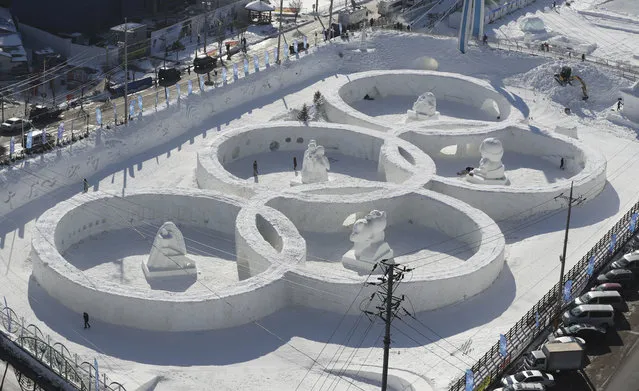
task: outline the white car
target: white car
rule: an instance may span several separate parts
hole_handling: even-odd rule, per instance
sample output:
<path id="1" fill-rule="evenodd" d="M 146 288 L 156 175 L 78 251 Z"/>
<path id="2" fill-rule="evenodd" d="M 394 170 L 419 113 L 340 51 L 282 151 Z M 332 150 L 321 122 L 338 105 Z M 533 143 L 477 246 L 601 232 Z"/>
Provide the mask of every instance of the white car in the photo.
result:
<path id="1" fill-rule="evenodd" d="M 547 343 L 567 343 L 574 342 L 579 344 L 582 348 L 586 348 L 586 341 L 582 338 L 577 337 L 569 336 L 554 337 L 553 335 L 549 335 Z"/>
<path id="2" fill-rule="evenodd" d="M 519 383 L 495 389 L 492 391 L 545 391 L 546 387 L 540 383 Z"/>
<path id="3" fill-rule="evenodd" d="M 523 371 L 507 377 L 502 378 L 502 384 L 506 386 L 521 383 L 540 383 L 547 387 L 553 386 L 555 382 L 553 376 L 542 372 L 537 370 L 530 370 L 526 371 Z"/>
<path id="4" fill-rule="evenodd" d="M 26 131 L 32 128 L 30 121 L 19 118 L 13 118 L 8 119 L 0 125 L 2 132 L 10 133 L 13 132 L 20 131 L 24 129 Z"/>

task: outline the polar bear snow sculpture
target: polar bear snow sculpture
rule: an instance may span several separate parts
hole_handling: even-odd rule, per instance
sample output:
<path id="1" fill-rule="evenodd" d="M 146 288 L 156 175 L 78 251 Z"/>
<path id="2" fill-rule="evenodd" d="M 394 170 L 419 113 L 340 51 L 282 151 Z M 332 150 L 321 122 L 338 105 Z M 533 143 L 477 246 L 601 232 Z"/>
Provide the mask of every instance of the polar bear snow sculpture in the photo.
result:
<path id="1" fill-rule="evenodd" d="M 386 215 L 384 211 L 373 210 L 363 218 L 356 221 L 353 226 L 350 239 L 354 244 L 352 249 L 343 255 L 342 262 L 344 267 L 356 271 L 361 274 L 366 274 L 370 273 L 376 263 L 382 260 L 393 258 L 393 251 L 385 240 L 385 229 L 387 224 Z M 381 268 L 376 269 L 381 273 Z"/>
<path id="2" fill-rule="evenodd" d="M 182 277 L 197 274 L 195 262 L 188 258 L 184 239 L 182 234 L 176 225 L 172 222 L 166 222 L 161 226 L 156 235 L 147 262 L 142 264 L 143 270 L 147 279 L 161 278 L 166 277 Z"/>
<path id="3" fill-rule="evenodd" d="M 472 183 L 485 184 L 494 184 L 501 185 L 508 184 L 508 180 L 505 175 L 505 168 L 501 160 L 504 152 L 501 141 L 495 138 L 486 138 L 481 144 L 479 149 L 481 156 L 479 167 L 474 169 L 466 176 L 466 180 Z"/>
<path id="4" fill-rule="evenodd" d="M 431 92 L 426 92 L 418 97 L 417 101 L 413 105 L 412 110 L 407 110 L 408 120 L 438 119 L 440 113 L 436 111 L 436 99 L 435 95 Z"/>
<path id="5" fill-rule="evenodd" d="M 322 182 L 328 181 L 328 172 L 330 168 L 330 163 L 328 159 L 325 155 L 325 150 L 323 146 L 317 144 L 315 140 L 310 140 L 307 148 L 304 154 L 302 170 L 302 183 L 306 184 Z"/>

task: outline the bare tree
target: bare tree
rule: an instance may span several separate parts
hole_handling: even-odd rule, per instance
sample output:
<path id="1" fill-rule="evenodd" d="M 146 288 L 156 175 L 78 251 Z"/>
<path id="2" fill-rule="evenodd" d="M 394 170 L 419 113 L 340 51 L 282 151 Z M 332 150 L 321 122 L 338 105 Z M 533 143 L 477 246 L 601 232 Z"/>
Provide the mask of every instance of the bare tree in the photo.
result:
<path id="1" fill-rule="evenodd" d="M 290 0 L 288 4 L 291 9 L 293 9 L 294 12 L 295 22 L 297 21 L 297 18 L 301 10 L 302 4 L 302 0 Z"/>

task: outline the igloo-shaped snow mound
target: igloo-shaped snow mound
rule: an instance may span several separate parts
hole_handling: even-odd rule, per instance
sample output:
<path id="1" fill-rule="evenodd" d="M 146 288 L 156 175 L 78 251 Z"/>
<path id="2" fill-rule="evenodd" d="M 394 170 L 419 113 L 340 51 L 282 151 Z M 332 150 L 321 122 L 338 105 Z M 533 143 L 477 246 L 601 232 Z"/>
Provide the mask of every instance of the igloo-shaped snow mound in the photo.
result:
<path id="1" fill-rule="evenodd" d="M 542 212 L 565 208 L 565 201 L 555 196 L 567 194 L 573 182 L 575 197 L 583 196 L 588 200 L 594 199 L 604 188 L 606 183 L 606 159 L 599 151 L 591 148 L 580 141 L 554 132 L 520 126 L 494 127 L 457 131 L 416 128 L 397 129 L 396 135 L 410 142 L 433 158 L 437 167 L 437 173 L 427 187 L 438 192 L 457 198 L 480 209 L 496 220 L 511 218 L 523 218 Z M 509 185 L 494 185 L 474 184 L 464 180 L 457 174 L 468 167 L 478 167 L 481 158 L 479 148 L 486 138 L 495 138 L 501 142 L 504 152 L 503 161 Z M 560 168 L 563 157 L 564 169 Z"/>
<path id="2" fill-rule="evenodd" d="M 317 123 L 306 126 L 295 122 L 271 122 L 266 124 L 232 130 L 199 151 L 196 178 L 199 188 L 214 189 L 246 197 L 252 196 L 260 192 L 289 190 L 291 181 L 300 177 L 304 153 L 310 140 L 316 140 L 317 144 L 322 145 L 330 162 L 329 187 L 339 192 L 346 187 L 355 193 L 359 187 L 366 193 L 373 187 L 383 189 L 385 183 L 402 184 L 409 186 L 424 186 L 435 173 L 435 166 L 431 158 L 409 143 L 395 136 L 347 125 Z M 301 187 L 313 186 L 320 193 L 325 186 L 321 184 L 309 184 Z M 256 182 L 253 174 L 253 163 L 256 162 L 259 174 Z M 296 174 L 293 164 L 294 157 L 298 165 Z"/>
<path id="3" fill-rule="evenodd" d="M 386 70 L 382 71 L 371 71 L 339 76 L 321 91 L 326 99 L 326 110 L 329 120 L 333 122 L 362 126 L 377 130 L 387 130 L 407 121 L 407 111 L 412 109 L 413 105 L 420 95 L 429 92 L 433 93 L 437 101 L 437 110 L 441 113 L 437 118 L 421 122 L 422 126 L 438 126 L 464 123 L 468 126 L 479 126 L 508 120 L 511 116 L 511 105 L 507 99 L 486 81 L 454 73 L 419 70 Z"/>
<path id="4" fill-rule="evenodd" d="M 534 33 L 540 33 L 546 31 L 545 23 L 541 18 L 537 17 L 527 17 L 522 19 L 519 23 L 519 27 L 523 32 Z"/>

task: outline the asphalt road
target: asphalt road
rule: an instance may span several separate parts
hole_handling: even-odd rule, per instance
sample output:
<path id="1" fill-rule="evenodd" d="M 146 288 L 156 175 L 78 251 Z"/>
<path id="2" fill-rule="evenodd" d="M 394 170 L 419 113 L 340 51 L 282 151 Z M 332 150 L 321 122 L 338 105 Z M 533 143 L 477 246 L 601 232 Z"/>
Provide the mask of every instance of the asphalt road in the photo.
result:
<path id="1" fill-rule="evenodd" d="M 639 391 L 639 339 L 636 339 L 632 346 L 628 348 L 622 363 L 613 374 L 604 390 L 606 391 Z"/>

